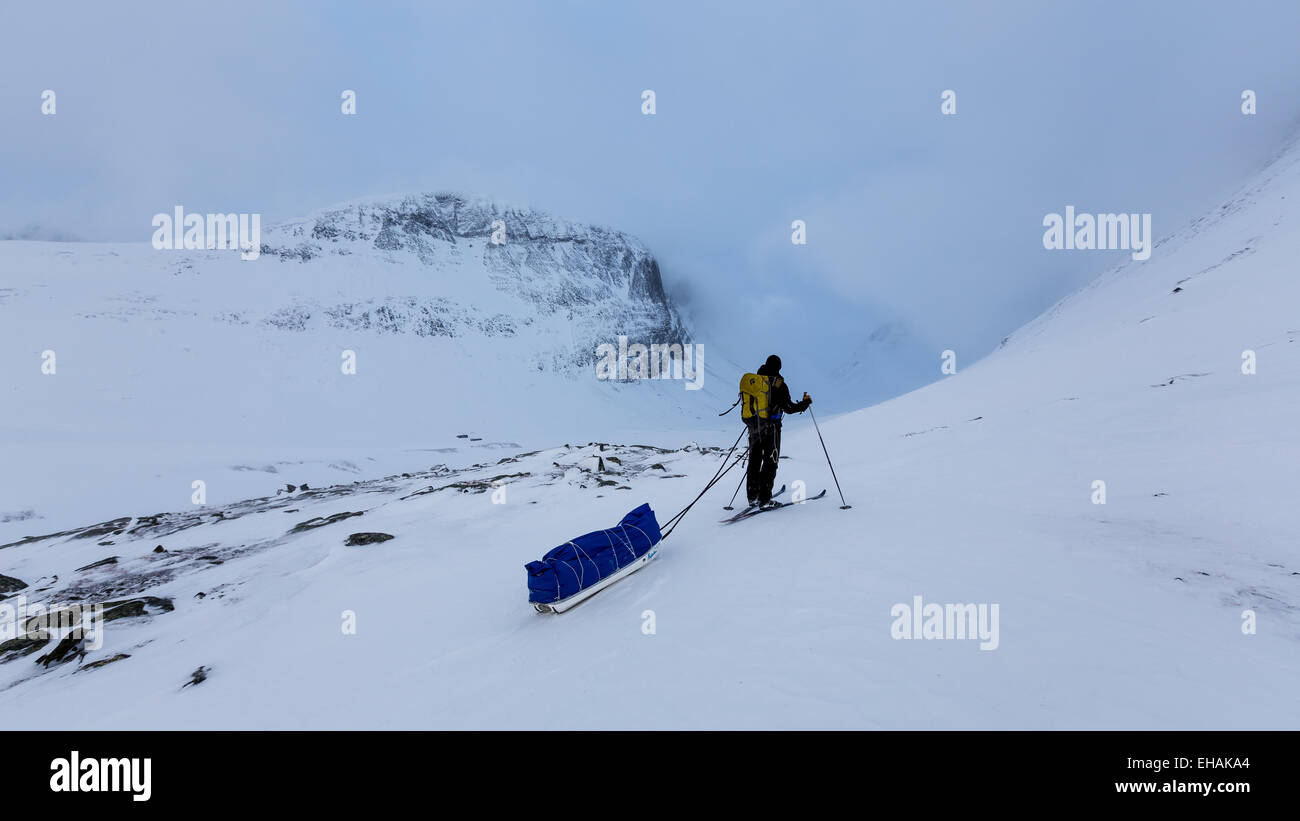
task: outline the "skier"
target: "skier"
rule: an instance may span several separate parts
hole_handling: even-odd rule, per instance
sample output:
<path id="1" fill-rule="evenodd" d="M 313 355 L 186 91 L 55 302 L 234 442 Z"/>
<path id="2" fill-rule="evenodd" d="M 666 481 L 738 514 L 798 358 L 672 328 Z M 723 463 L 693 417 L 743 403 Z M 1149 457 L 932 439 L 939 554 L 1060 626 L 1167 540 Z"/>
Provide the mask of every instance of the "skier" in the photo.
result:
<path id="1" fill-rule="evenodd" d="M 742 381 L 742 399 L 748 400 L 742 414 L 748 429 L 749 452 L 746 481 L 747 499 L 750 507 L 767 507 L 780 505 L 771 499 L 780 454 L 781 422 L 784 413 L 803 413 L 812 403 L 812 398 L 805 392 L 799 403 L 792 401 L 789 390 L 780 374 L 782 362 L 776 354 L 769 356 L 756 375 L 748 373 Z"/>

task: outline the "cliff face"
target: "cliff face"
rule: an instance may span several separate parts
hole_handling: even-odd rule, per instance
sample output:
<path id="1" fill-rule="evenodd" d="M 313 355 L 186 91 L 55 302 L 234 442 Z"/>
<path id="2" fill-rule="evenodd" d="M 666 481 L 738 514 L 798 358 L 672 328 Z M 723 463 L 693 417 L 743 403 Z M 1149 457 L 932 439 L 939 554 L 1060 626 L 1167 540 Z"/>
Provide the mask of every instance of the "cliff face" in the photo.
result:
<path id="1" fill-rule="evenodd" d="M 310 266 L 335 258 L 403 271 L 400 277 L 361 291 L 365 297 L 319 303 L 314 311 L 305 305 L 281 307 L 265 319 L 273 326 L 302 329 L 316 319 L 330 325 L 427 336 L 515 336 L 531 327 L 554 339 L 539 342 L 542 356 L 557 368 L 589 367 L 595 346 L 623 335 L 644 343 L 688 341 L 679 316 L 664 293 L 658 264 L 645 245 L 622 232 L 564 221 L 534 210 L 509 208 L 455 194 L 440 193 L 355 201 L 273 226 L 263 233 L 262 254 Z"/>

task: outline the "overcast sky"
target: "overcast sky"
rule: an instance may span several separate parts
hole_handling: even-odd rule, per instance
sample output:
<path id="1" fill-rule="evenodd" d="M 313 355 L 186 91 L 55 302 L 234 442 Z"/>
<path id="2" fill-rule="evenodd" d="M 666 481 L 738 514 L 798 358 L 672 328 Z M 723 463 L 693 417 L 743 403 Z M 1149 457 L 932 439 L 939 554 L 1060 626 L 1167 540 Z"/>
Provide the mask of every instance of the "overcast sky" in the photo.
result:
<path id="1" fill-rule="evenodd" d="M 906 328 L 937 373 L 940 350 L 952 347 L 966 363 L 988 352 L 1002 337 L 1096 273 L 1124 259 L 1124 251 L 1054 253 L 1042 250 L 1042 216 L 1070 205 L 1091 212 L 1150 212 L 1157 237 L 1219 202 L 1300 126 L 1300 2 L 948 2 L 551 2 L 299 3 L 264 0 L 210 4 L 84 2 L 7 4 L 0 43 L 0 235 L 30 228 L 95 240 L 149 241 L 152 215 L 182 203 L 189 211 L 260 212 L 271 222 L 368 194 L 457 190 L 618 228 L 641 237 L 660 258 L 668 285 L 693 308 L 701 337 L 747 358 L 780 351 L 789 363 L 836 359 L 886 320 Z M 343 88 L 358 94 L 356 117 L 339 114 Z M 1258 93 L 1258 115 L 1240 114 L 1242 89 Z M 808 245 L 789 243 L 794 219 L 807 221 Z M 57 115 L 40 115 L 42 90 L 57 92 Z M 940 92 L 957 92 L 957 115 L 940 114 Z M 642 90 L 657 94 L 657 114 L 641 114 Z"/>

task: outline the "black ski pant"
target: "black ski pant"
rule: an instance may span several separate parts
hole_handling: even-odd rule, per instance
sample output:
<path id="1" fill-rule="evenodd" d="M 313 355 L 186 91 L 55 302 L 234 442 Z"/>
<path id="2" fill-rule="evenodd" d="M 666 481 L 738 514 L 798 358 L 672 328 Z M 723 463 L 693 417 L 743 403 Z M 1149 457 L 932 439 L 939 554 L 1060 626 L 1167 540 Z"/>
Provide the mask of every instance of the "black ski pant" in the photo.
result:
<path id="1" fill-rule="evenodd" d="M 750 503 L 766 504 L 771 498 L 780 455 L 781 422 L 766 421 L 759 424 L 749 424 L 749 451 L 746 483 L 747 499 Z"/>

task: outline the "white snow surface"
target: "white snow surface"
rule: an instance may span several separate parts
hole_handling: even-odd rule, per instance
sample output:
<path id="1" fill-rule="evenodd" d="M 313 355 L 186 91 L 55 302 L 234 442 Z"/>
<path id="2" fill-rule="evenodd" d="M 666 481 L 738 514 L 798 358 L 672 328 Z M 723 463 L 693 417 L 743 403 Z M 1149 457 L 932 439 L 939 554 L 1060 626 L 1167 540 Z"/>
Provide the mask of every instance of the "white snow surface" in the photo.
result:
<path id="1" fill-rule="evenodd" d="M 734 368 L 707 349 L 701 390 L 687 390 L 687 379 L 622 382 L 594 380 L 595 344 L 674 342 L 690 335 L 661 289 L 656 261 L 639 241 L 622 233 L 450 194 L 359 199 L 263 230 L 261 257 L 243 261 L 235 250 L 155 250 L 148 244 L 0 242 L 0 460 L 0 541 L 115 517 L 125 508 L 153 511 L 189 504 L 192 481 L 205 481 L 210 503 L 228 503 L 291 483 L 315 486 L 445 463 L 471 464 L 487 451 L 536 449 L 574 439 L 661 434 L 683 437 L 734 399 Z M 506 244 L 493 246 L 489 235 L 497 218 L 506 227 Z M 43 352 L 53 352 L 56 374 L 42 372 Z M 355 354 L 355 374 L 343 374 L 345 351 Z"/>
<path id="2" fill-rule="evenodd" d="M 145 509 L 135 502 L 75 525 L 123 517 L 90 537 L 66 534 L 0 547 L 0 572 L 27 581 L 31 600 L 169 599 L 174 608 L 108 622 L 103 647 L 80 658 L 43 667 L 34 654 L 0 661 L 0 728 L 1300 728 L 1300 507 L 1296 506 L 1300 435 L 1295 422 L 1300 393 L 1300 152 L 1293 146 L 1221 208 L 1164 240 L 1147 262 L 1120 265 L 1016 332 L 995 353 L 951 378 L 874 407 L 819 422 L 851 509 L 843 510 L 809 417 L 788 418 L 778 483 L 801 481 L 829 497 L 726 526 L 718 524 L 737 477 L 734 470 L 694 508 L 648 567 L 561 616 L 535 614 L 527 605 L 524 564 L 578 534 L 610 526 L 644 500 L 665 520 L 694 497 L 740 429 L 733 413 L 693 444 L 663 419 L 657 439 L 554 440 L 534 454 L 506 412 L 477 427 L 522 446 L 457 450 L 454 459 L 397 449 L 367 463 L 368 441 L 354 441 L 355 483 L 273 495 L 304 455 L 269 435 L 258 464 L 282 467 L 249 502 L 215 492 L 208 505 Z M 925 602 L 998 604 L 998 648 L 982 651 L 977 640 L 895 640 L 891 609 L 920 595 Z M 178 380 L 202 380 L 171 358 L 187 341 L 177 330 L 155 348 Z M 5 524 L 10 540 L 56 529 L 30 518 Z M 462 375 L 475 391 L 511 393 L 485 370 Z M 382 544 L 344 546 L 350 532 L 393 534 Z M 363 515 L 294 533 L 298 523 L 345 512 Z M 100 448 L 94 429 L 81 427 L 61 439 Z M 1256 352 L 1258 373 L 1241 372 L 1245 350 Z M 492 503 L 491 480 L 505 483 L 505 504 Z M 210 668 L 203 683 L 182 687 L 200 666 Z M 1106 504 L 1093 504 L 1096 480 L 1106 482 Z M 1242 632 L 1245 610 L 1255 613 L 1257 632 Z M 356 615 L 356 635 L 342 631 L 345 611 Z M 124 445 L 122 484 L 135 482 Z M 64 498 L 67 511 L 86 511 L 82 498 Z M 111 555 L 117 565 L 77 571 Z"/>

